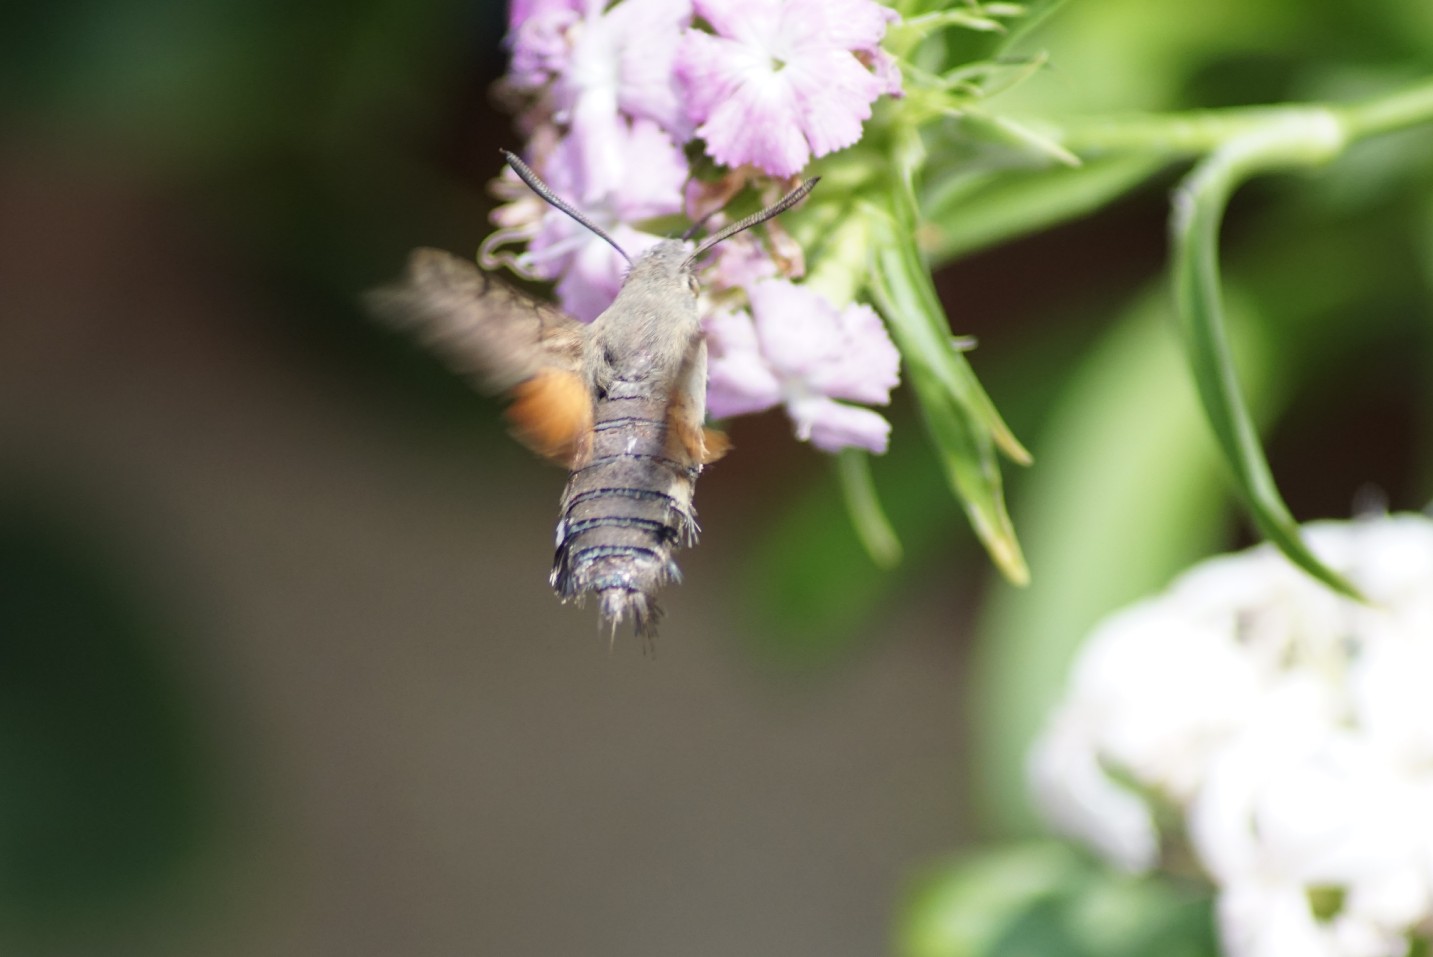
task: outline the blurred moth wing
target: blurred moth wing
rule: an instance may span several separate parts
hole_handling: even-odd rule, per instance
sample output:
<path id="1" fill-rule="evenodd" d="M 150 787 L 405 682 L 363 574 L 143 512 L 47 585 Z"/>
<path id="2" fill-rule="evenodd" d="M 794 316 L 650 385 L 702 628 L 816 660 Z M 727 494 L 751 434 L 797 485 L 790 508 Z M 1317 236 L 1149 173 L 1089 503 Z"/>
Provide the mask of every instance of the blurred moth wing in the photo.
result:
<path id="1" fill-rule="evenodd" d="M 450 367 L 484 392 L 508 394 L 512 400 L 506 411 L 514 437 L 538 454 L 570 469 L 581 459 L 593 426 L 593 396 L 582 372 L 586 328 L 556 308 L 522 292 L 469 262 L 438 249 L 420 248 L 411 252 L 403 278 L 397 283 L 368 294 L 370 309 L 394 327 L 413 332 Z"/>

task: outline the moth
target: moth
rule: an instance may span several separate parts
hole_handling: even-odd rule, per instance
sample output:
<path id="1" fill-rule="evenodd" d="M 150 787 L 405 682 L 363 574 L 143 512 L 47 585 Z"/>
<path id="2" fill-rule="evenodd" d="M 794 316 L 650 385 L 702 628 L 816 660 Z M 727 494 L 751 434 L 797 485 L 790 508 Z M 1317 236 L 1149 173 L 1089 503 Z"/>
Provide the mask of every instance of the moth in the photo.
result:
<path id="1" fill-rule="evenodd" d="M 502 152 L 508 164 L 538 196 L 616 248 L 631 266 L 616 299 L 588 326 L 454 255 L 427 247 L 412 251 L 400 282 L 369 294 L 369 306 L 378 316 L 421 337 L 448 365 L 486 391 L 511 397 L 506 412 L 515 437 L 541 455 L 571 470 L 561 501 L 550 584 L 564 602 L 597 596 L 602 623 L 612 630 L 629 617 L 638 636 L 653 638 L 662 613 L 655 595 L 664 584 L 681 581 L 674 551 L 696 543 L 699 531 L 692 499 L 699 471 L 726 452 L 727 438 L 704 427 L 708 355 L 700 324 L 696 262 L 716 244 L 777 215 L 804 199 L 818 180 L 808 180 L 774 204 L 705 238 L 691 251 L 686 237 L 661 241 L 634 260 L 611 237 L 554 193 L 515 154 Z"/>

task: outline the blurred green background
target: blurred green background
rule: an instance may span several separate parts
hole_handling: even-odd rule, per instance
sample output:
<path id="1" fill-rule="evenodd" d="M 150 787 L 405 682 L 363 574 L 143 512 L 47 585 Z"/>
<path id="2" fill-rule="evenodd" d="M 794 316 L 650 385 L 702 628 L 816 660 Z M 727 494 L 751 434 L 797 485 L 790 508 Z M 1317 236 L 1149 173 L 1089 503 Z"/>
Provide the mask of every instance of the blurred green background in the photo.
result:
<path id="1" fill-rule="evenodd" d="M 936 893 L 902 919 L 903 887 L 959 848 L 1033 829 L 1019 793 L 1019 754 L 1087 624 L 1204 553 L 1248 540 L 1231 510 L 1168 326 L 1163 243 L 1170 168 L 1087 219 L 963 258 L 939 277 L 957 332 L 980 338 L 972 361 L 1037 464 L 1012 480 L 1011 499 L 1035 579 L 1023 592 L 996 584 L 929 456 L 905 398 L 895 404 L 893 449 L 873 467 L 908 561 L 879 573 L 859 550 L 825 461 L 792 441 L 779 415 L 735 424 L 736 452 L 704 476 L 698 498 L 706 538 L 686 556 L 654 660 L 623 639 L 610 655 L 589 611 L 558 607 L 545 583 L 560 476 L 508 441 L 496 412 L 412 346 L 370 325 L 355 303 L 418 243 L 470 252 L 482 237 L 497 148 L 518 143 L 487 91 L 502 69 L 502 4 L 445 0 L 293 3 L 133 1 L 17 5 L 0 40 L 0 952 L 21 954 L 882 953 L 902 925 L 927 953 L 961 952 L 938 934 L 915 935 L 952 902 Z M 1225 236 L 1235 342 L 1288 501 L 1300 519 L 1349 514 L 1360 500 L 1421 509 L 1428 491 L 1429 280 L 1433 280 L 1433 144 L 1416 130 L 1369 143 L 1320 173 L 1258 183 L 1237 197 Z M 1376 93 L 1433 68 L 1433 6 L 1422 2 L 1209 4 L 1088 0 L 1063 6 L 1030 41 L 1051 51 L 1051 67 L 989 107 L 1049 114 L 1185 108 Z M 1047 876 L 1074 865 L 1034 859 Z"/>

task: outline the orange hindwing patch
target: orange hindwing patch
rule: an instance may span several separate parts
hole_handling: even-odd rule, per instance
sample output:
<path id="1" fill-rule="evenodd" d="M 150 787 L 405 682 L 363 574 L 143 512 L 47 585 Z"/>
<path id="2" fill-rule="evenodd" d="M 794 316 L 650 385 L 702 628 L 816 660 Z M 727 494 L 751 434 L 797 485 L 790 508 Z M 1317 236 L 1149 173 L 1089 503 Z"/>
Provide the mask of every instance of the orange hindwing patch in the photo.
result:
<path id="1" fill-rule="evenodd" d="M 594 416 L 591 392 L 581 377 L 575 373 L 554 369 L 545 369 L 519 384 L 512 391 L 512 402 L 506 411 L 515 438 L 534 451 L 557 464 L 572 468 L 589 446 Z"/>

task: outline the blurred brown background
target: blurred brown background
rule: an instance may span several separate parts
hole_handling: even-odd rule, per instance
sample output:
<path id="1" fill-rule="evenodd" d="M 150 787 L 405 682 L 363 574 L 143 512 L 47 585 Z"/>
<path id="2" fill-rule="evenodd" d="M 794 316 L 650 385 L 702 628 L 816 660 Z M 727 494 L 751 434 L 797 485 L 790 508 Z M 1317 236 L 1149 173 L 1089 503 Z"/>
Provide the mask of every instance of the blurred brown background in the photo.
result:
<path id="1" fill-rule="evenodd" d="M 773 524 L 809 497 L 824 524 L 846 524 L 819 455 L 792 442 L 779 416 L 738 425 L 738 452 L 704 477 L 698 496 L 706 540 L 682 560 L 688 582 L 665 596 L 668 617 L 653 658 L 623 635 L 611 652 L 592 611 L 560 607 L 545 584 L 561 475 L 508 442 L 493 403 L 470 394 L 419 351 L 371 326 L 355 306 L 359 291 L 396 273 L 407 247 L 421 243 L 471 251 L 486 230 L 484 184 L 513 138 L 485 92 L 502 65 L 500 3 L 277 4 L 147 2 L 32 6 L 9 41 L 0 188 L 0 952 L 20 954 L 875 954 L 884 951 L 893 908 L 912 871 L 955 846 L 962 831 L 960 635 L 975 589 L 948 563 L 965 536 L 939 566 L 901 573 L 913 582 L 843 625 L 833 651 L 782 650 L 783 624 L 762 610 L 746 577 Z"/>

